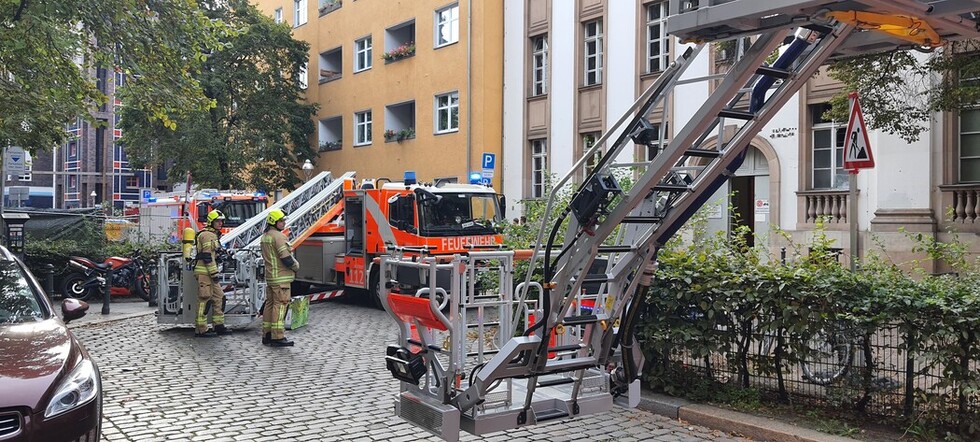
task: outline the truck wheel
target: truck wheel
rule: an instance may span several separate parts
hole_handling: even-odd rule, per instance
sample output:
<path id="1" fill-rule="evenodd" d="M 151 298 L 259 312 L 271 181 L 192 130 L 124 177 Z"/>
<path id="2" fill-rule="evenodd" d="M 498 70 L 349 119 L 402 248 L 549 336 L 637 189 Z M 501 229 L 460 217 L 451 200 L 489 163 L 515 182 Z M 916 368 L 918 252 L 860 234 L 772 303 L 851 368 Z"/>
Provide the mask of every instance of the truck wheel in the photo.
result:
<path id="1" fill-rule="evenodd" d="M 384 310 L 381 298 L 381 290 L 379 281 L 380 279 L 379 272 L 377 271 L 371 273 L 369 279 L 369 284 L 367 292 L 367 296 L 371 306 L 380 310 Z"/>

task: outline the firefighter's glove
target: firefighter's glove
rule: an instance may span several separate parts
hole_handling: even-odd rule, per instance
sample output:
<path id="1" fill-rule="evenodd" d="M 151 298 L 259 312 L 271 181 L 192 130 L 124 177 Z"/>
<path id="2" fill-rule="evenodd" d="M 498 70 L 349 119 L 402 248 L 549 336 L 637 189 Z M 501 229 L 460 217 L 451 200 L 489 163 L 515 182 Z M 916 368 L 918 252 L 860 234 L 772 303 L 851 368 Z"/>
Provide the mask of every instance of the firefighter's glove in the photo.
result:
<path id="1" fill-rule="evenodd" d="M 294 265 L 290 267 L 294 272 L 298 272 L 300 268 L 299 263 L 295 261 L 294 260 Z"/>

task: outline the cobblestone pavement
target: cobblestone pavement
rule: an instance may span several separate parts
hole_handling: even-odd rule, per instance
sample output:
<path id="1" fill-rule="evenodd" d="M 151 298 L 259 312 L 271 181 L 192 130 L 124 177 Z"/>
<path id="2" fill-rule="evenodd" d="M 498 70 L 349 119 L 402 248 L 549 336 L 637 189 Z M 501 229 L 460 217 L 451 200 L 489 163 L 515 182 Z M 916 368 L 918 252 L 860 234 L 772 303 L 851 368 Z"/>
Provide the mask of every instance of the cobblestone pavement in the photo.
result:
<path id="1" fill-rule="evenodd" d="M 438 440 L 393 415 L 393 398 L 397 391 L 397 383 L 384 368 L 384 349 L 394 339 L 395 327 L 383 311 L 337 302 L 311 305 L 310 325 L 286 335 L 297 342 L 295 347 L 280 349 L 261 346 L 259 330 L 241 331 L 230 336 L 208 339 L 193 338 L 193 329 L 160 327 L 152 315 L 72 328 L 97 361 L 102 373 L 105 393 L 104 402 L 103 439 L 107 441 L 271 441 L 300 440 L 407 441 L 424 439 Z M 734 440 L 731 436 L 642 411 L 616 408 L 613 412 L 491 434 L 484 440 L 499 441 L 543 440 L 646 440 L 669 441 Z M 463 432 L 462 440 L 481 440 Z"/>

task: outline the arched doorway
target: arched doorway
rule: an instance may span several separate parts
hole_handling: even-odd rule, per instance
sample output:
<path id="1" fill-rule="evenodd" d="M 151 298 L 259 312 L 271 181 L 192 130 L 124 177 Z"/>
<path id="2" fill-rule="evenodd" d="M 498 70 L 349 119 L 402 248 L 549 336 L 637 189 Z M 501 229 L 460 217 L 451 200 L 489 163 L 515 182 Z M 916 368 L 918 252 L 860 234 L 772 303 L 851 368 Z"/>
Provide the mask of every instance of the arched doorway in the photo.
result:
<path id="1" fill-rule="evenodd" d="M 745 160 L 736 172 L 708 201 L 708 230 L 711 234 L 722 230 L 729 236 L 741 226 L 746 226 L 751 233 L 746 239 L 749 246 L 756 246 L 755 237 L 767 238 L 771 225 L 775 224 L 773 202 L 778 201 L 778 187 L 774 189 L 770 165 L 771 158 L 754 145 L 749 147 Z"/>

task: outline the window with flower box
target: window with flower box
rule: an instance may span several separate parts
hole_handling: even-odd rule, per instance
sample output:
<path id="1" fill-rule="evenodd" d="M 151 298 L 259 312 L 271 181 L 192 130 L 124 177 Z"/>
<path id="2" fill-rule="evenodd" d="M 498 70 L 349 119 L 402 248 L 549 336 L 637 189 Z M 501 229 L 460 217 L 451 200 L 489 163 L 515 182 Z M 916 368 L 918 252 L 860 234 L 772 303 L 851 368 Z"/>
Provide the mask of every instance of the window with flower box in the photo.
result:
<path id="1" fill-rule="evenodd" d="M 320 0 L 318 8 L 318 12 L 320 17 L 321 17 L 342 7 L 342 0 Z"/>
<path id="2" fill-rule="evenodd" d="M 415 138 L 415 101 L 409 101 L 402 103 L 387 105 L 385 109 L 385 142 L 408 140 Z"/>
<path id="3" fill-rule="evenodd" d="M 415 41 L 415 21 L 411 20 L 385 29 L 385 51 L 382 57 L 387 64 L 401 59 L 410 57 L 415 55 L 416 50 Z"/>
<path id="4" fill-rule="evenodd" d="M 318 129 L 319 152 L 339 150 L 342 148 L 342 125 L 343 127 L 342 116 L 338 116 L 319 120 Z"/>

